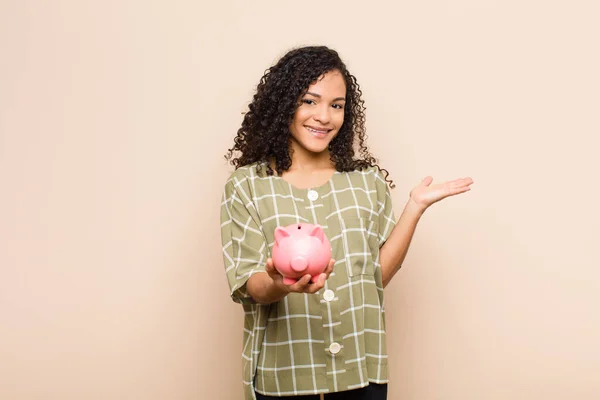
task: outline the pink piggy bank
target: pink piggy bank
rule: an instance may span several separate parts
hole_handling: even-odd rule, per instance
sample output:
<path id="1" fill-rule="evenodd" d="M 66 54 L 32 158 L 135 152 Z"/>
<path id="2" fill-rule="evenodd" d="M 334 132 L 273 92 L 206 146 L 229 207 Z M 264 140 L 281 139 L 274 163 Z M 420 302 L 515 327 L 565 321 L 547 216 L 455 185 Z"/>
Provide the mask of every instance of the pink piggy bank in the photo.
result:
<path id="1" fill-rule="evenodd" d="M 307 274 L 311 275 L 311 281 L 315 282 L 320 274 L 324 272 L 328 265 L 331 258 L 332 252 L 330 243 L 320 225 L 316 225 L 301 223 L 297 223 L 283 227 L 277 227 L 274 233 L 275 241 L 272 251 L 272 258 L 274 267 L 283 275 L 283 284 L 290 285 L 296 283 L 298 279 Z"/>

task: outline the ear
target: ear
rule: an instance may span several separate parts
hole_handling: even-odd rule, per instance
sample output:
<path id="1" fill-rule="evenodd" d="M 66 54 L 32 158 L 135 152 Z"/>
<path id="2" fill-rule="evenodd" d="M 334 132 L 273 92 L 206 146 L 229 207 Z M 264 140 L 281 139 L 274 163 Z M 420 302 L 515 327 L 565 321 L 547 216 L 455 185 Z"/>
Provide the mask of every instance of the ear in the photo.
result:
<path id="1" fill-rule="evenodd" d="M 324 241 L 324 237 L 325 235 L 323 229 L 320 225 L 315 225 L 311 230 L 309 234 L 309 236 L 312 236 L 317 238 L 322 242 Z"/>
<path id="2" fill-rule="evenodd" d="M 283 238 L 288 237 L 290 236 L 289 232 L 283 228 L 281 227 L 277 227 L 274 233 L 275 241 L 278 245 Z"/>

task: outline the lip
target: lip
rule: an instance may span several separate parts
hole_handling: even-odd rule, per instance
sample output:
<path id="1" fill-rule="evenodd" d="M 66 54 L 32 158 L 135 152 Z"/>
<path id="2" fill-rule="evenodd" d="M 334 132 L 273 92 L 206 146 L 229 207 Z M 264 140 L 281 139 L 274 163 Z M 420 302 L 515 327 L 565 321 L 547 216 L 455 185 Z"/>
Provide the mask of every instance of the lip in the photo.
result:
<path id="1" fill-rule="evenodd" d="M 324 128 L 317 128 L 312 126 L 304 125 L 305 129 L 314 136 L 321 138 L 325 137 L 334 129 Z"/>

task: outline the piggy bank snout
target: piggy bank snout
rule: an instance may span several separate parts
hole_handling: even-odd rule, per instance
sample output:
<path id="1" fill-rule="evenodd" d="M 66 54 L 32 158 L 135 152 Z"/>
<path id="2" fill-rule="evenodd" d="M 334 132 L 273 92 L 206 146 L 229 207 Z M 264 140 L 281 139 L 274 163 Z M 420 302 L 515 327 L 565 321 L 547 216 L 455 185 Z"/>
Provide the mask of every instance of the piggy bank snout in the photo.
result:
<path id="1" fill-rule="evenodd" d="M 299 256 L 292 259 L 290 264 L 291 264 L 292 269 L 298 272 L 301 272 L 308 268 L 308 261 L 303 257 Z"/>
<path id="2" fill-rule="evenodd" d="M 319 225 L 304 224 L 293 224 L 286 227 L 276 227 L 274 234 L 274 241 L 272 255 L 274 267 L 285 277 L 296 279 L 302 275 L 309 274 L 313 277 L 318 275 L 326 269 L 331 255 L 331 246 L 323 230 Z"/>

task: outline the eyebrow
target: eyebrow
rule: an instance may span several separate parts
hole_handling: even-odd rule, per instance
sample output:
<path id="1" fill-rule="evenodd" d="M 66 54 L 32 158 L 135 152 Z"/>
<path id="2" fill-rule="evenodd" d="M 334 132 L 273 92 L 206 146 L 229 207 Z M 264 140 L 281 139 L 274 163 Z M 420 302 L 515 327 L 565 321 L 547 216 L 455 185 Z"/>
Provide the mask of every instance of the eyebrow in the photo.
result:
<path id="1" fill-rule="evenodd" d="M 318 94 L 310 92 L 306 92 L 306 94 L 319 98 L 323 97 L 322 96 Z M 332 100 L 335 102 L 336 101 L 344 101 L 346 100 L 345 97 L 339 97 Z"/>

